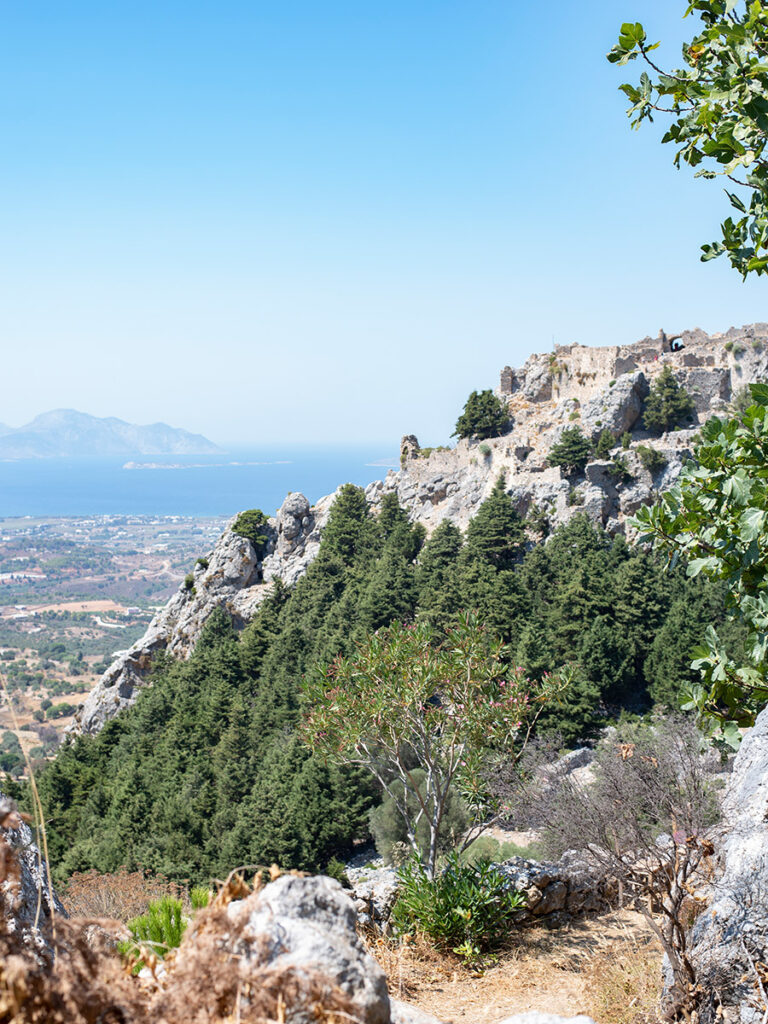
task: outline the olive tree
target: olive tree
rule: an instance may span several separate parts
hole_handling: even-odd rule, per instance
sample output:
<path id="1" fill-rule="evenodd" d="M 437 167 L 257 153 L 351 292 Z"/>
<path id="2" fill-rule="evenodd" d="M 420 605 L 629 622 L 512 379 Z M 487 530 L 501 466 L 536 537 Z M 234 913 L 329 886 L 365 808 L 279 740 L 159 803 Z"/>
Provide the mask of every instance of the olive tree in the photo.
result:
<path id="1" fill-rule="evenodd" d="M 465 849 L 501 812 L 488 786 L 488 757 L 505 753 L 511 761 L 519 757 L 543 708 L 559 697 L 569 683 L 568 669 L 535 683 L 511 664 L 509 647 L 490 634 L 474 614 L 467 614 L 440 639 L 431 625 L 395 623 L 365 638 L 353 657 L 339 657 L 327 665 L 319 665 L 306 677 L 303 688 L 304 707 L 302 734 L 309 746 L 337 763 L 362 766 L 373 774 L 404 820 L 410 848 L 430 878 L 434 876 L 444 818 L 454 791 L 460 792 L 469 812 L 470 826 L 460 845 Z M 419 839 L 425 821 L 428 831 L 427 850 Z"/>
<path id="2" fill-rule="evenodd" d="M 737 663 L 724 648 L 713 626 L 708 629 L 705 645 L 697 649 L 693 667 L 701 671 L 701 681 L 689 693 L 689 706 L 698 710 L 710 723 L 719 724 L 728 742 L 738 745 L 740 727 L 752 725 L 758 712 L 768 703 L 768 468 L 768 385 L 752 384 L 753 404 L 738 418 L 727 420 L 712 418 L 703 426 L 694 461 L 685 466 L 677 483 L 653 506 L 644 506 L 630 522 L 641 536 L 667 552 L 672 563 L 683 557 L 690 577 L 701 575 L 726 581 L 728 611 L 746 625 L 748 638 L 743 658 Z"/>
<path id="3" fill-rule="evenodd" d="M 768 159 L 765 153 L 768 129 L 768 12 L 762 0 L 689 0 L 685 14 L 697 13 L 702 28 L 682 50 L 683 67 L 664 71 L 650 55 L 660 43 L 649 43 L 642 23 L 623 23 L 618 41 L 608 55 L 608 61 L 622 65 L 639 57 L 647 65 L 637 82 L 619 86 L 631 102 L 628 113 L 635 127 L 659 113 L 669 118 L 670 124 L 661 141 L 675 145 L 674 164 L 679 168 L 682 163 L 696 169 L 695 176 L 707 179 L 724 178 L 728 183 L 726 194 L 737 217 L 730 216 L 721 224 L 722 239 L 702 246 L 703 262 L 727 254 L 732 266 L 743 275 L 768 273 Z"/>

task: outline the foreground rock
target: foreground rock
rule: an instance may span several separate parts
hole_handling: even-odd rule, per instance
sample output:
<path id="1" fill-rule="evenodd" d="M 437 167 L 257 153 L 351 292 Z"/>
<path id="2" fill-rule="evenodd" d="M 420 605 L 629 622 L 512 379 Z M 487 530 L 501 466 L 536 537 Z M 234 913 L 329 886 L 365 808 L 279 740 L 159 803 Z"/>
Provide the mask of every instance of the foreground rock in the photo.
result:
<path id="1" fill-rule="evenodd" d="M 385 975 L 378 963 L 366 952 L 356 932 L 356 912 L 351 900 L 337 881 L 321 876 L 305 877 L 283 876 L 247 898 L 228 904 L 227 913 L 234 937 L 226 951 L 231 968 L 245 985 L 252 981 L 256 984 L 266 970 L 285 976 L 298 973 L 313 980 L 313 998 L 324 993 L 330 998 L 337 989 L 349 1000 L 356 1019 L 363 1024 L 390 1024 L 390 1005 Z M 185 970 L 185 961 L 195 963 L 198 958 L 200 943 L 207 941 L 204 925 L 198 936 L 193 930 L 180 950 L 176 969 Z M 285 1024 L 298 1024 L 311 1019 L 310 1008 L 299 993 L 292 1005 L 286 1008 Z M 173 982 L 173 971 L 168 979 Z"/>
<path id="2" fill-rule="evenodd" d="M 22 948 L 36 957 L 48 960 L 53 952 L 50 943 L 50 925 L 53 915 L 67 916 L 54 890 L 49 887 L 47 867 L 33 838 L 31 829 L 22 820 L 10 799 L 0 794 L 0 906 L 7 931 L 20 940 Z"/>
<path id="3" fill-rule="evenodd" d="M 518 1014 L 506 1018 L 498 1024 L 596 1024 L 591 1017 L 584 1015 L 578 1015 L 571 1017 L 564 1017 L 539 1011 L 532 1011 L 524 1013 Z"/>
<path id="4" fill-rule="evenodd" d="M 722 838 L 720 844 L 721 873 L 715 882 L 713 899 L 697 920 L 691 933 L 691 956 L 705 997 L 700 1016 L 702 1024 L 710 1024 L 717 1020 L 754 1024 L 765 1019 L 768 952 L 768 770 L 768 709 L 760 714 L 755 725 L 745 738 L 735 759 L 722 807 Z"/>

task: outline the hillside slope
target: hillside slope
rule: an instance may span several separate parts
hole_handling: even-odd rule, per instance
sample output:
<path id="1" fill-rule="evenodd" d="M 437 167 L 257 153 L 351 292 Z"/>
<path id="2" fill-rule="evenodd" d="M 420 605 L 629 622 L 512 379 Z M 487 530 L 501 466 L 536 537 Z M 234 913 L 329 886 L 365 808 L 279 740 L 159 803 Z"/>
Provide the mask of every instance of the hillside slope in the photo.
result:
<path id="1" fill-rule="evenodd" d="M 423 525 L 429 534 L 446 519 L 464 530 L 501 475 L 521 517 L 536 513 L 540 531 L 546 532 L 584 513 L 612 534 L 624 532 L 626 518 L 674 482 L 692 450 L 693 439 L 700 425 L 713 415 L 724 415 L 735 394 L 748 383 L 768 378 L 768 324 L 761 323 L 710 336 L 699 330 L 683 332 L 681 351 L 670 352 L 660 339 L 645 339 L 633 345 L 596 348 L 578 345 L 557 347 L 554 353 L 532 355 L 521 369 L 503 369 L 497 394 L 508 402 L 512 422 L 504 436 L 484 442 L 463 439 L 451 450 L 422 450 L 412 434 L 402 439 L 401 468 L 366 488 L 367 501 L 376 509 L 386 493 L 394 493 L 412 521 Z M 145 636 L 114 661 L 77 713 L 73 732 L 96 733 L 119 711 L 133 703 L 159 651 L 187 659 L 211 611 L 223 607 L 238 626 L 246 623 L 271 591 L 274 580 L 294 584 L 317 554 L 321 533 L 336 495 L 325 496 L 312 509 L 303 494 L 290 494 L 267 527 L 268 543 L 261 561 L 250 543 L 227 528 L 209 557 L 207 567 L 196 566 L 193 587 L 182 587 L 151 623 Z M 643 403 L 654 380 L 668 365 L 695 402 L 690 424 L 657 437 L 642 428 Z M 577 425 L 594 440 L 607 429 L 617 442 L 609 459 L 591 459 L 582 474 L 571 477 L 547 464 L 547 457 L 565 428 Z M 645 468 L 637 450 L 640 445 L 658 450 L 666 464 L 654 471 Z M 618 453 L 625 459 L 629 478 L 617 480 L 611 462 Z M 624 452 L 618 442 L 622 435 L 629 446 Z"/>

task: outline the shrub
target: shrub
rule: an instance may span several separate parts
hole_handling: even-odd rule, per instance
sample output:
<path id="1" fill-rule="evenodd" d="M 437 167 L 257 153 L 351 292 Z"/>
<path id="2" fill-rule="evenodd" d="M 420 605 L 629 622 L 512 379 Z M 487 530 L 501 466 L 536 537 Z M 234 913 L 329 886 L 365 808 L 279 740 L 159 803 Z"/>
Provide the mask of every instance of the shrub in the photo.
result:
<path id="1" fill-rule="evenodd" d="M 209 560 L 205 557 L 199 557 L 196 561 L 196 565 L 201 567 L 204 570 L 208 568 L 209 564 Z"/>
<path id="2" fill-rule="evenodd" d="M 489 445 L 481 443 L 478 448 L 479 453 L 484 457 L 488 457 L 491 453 L 491 449 Z"/>
<path id="3" fill-rule="evenodd" d="M 473 391 L 467 400 L 462 414 L 459 418 L 453 435 L 462 438 L 475 437 L 482 440 L 498 436 L 503 433 L 509 422 L 509 415 L 506 403 L 497 397 L 491 390 L 487 389 L 481 392 Z"/>
<path id="4" fill-rule="evenodd" d="M 328 862 L 325 869 L 325 875 L 336 880 L 346 888 L 352 888 L 350 881 L 346 873 L 346 865 L 336 857 L 332 857 Z"/>
<path id="5" fill-rule="evenodd" d="M 561 467 L 567 475 L 571 475 L 582 470 L 591 457 L 592 451 L 592 444 L 578 426 L 564 428 L 560 440 L 551 449 L 547 459 L 548 465 Z"/>
<path id="6" fill-rule="evenodd" d="M 185 576 L 183 583 L 184 590 L 188 592 L 195 593 L 194 577 L 192 573 L 190 573 Z"/>
<path id="7" fill-rule="evenodd" d="M 180 899 L 183 894 L 182 888 L 161 875 L 151 875 L 145 871 L 128 871 L 124 866 L 114 873 L 100 873 L 94 870 L 73 873 L 61 894 L 65 908 L 71 917 L 88 918 L 111 918 L 124 923 L 144 912 L 150 902 L 168 896 Z"/>
<path id="8" fill-rule="evenodd" d="M 583 491 L 581 489 L 576 488 L 569 490 L 567 497 L 567 504 L 569 507 L 582 505 L 584 501 Z"/>
<path id="9" fill-rule="evenodd" d="M 632 474 L 629 469 L 625 456 L 621 455 L 616 455 L 611 462 L 606 471 L 610 478 L 615 481 L 621 483 L 626 483 L 634 479 Z"/>
<path id="10" fill-rule="evenodd" d="M 447 947 L 470 961 L 500 945 L 508 935 L 512 913 L 525 904 L 525 896 L 510 888 L 510 880 L 486 860 L 476 864 L 464 864 L 456 853 L 451 853 L 443 871 L 431 879 L 415 860 L 408 861 L 399 871 L 400 894 L 393 909 L 392 924 L 396 931 L 402 933 L 416 929 L 442 947 Z"/>
<path id="11" fill-rule="evenodd" d="M 595 450 L 595 453 L 598 458 L 606 458 L 615 446 L 616 442 L 611 431 L 606 428 L 601 431 Z"/>
<path id="12" fill-rule="evenodd" d="M 202 909 L 208 906 L 211 901 L 213 895 L 211 890 L 204 886 L 194 886 L 190 892 L 190 900 L 191 906 L 194 911 Z"/>
<path id="13" fill-rule="evenodd" d="M 501 842 L 497 839 L 489 835 L 481 835 L 462 854 L 462 863 L 477 865 L 482 861 L 499 864 L 513 857 L 521 857 L 532 860 L 541 859 L 542 853 L 541 848 L 535 843 L 524 846 L 508 841 Z"/>
<path id="14" fill-rule="evenodd" d="M 621 436 L 621 445 L 624 450 L 629 449 L 631 442 L 631 431 L 625 431 Z"/>
<path id="15" fill-rule="evenodd" d="M 129 920 L 127 926 L 132 938 L 118 944 L 119 951 L 126 958 L 138 961 L 133 969 L 136 974 L 143 965 L 141 961 L 142 950 L 149 950 L 162 959 L 168 951 L 179 947 L 186 925 L 182 912 L 182 901 L 166 895 L 148 905 L 146 913 Z"/>
<path id="16" fill-rule="evenodd" d="M 645 428 L 654 433 L 660 434 L 667 431 L 684 419 L 692 419 L 694 403 L 691 397 L 675 378 L 669 366 L 665 366 L 663 370 L 651 387 L 645 406 L 644 419 Z"/>
<path id="17" fill-rule="evenodd" d="M 551 529 L 551 525 L 548 508 L 532 503 L 529 509 L 525 522 L 525 526 L 533 533 L 541 539 L 545 539 L 549 534 Z"/>
<path id="18" fill-rule="evenodd" d="M 549 854 L 557 856 L 567 849 L 587 850 L 597 870 L 608 873 L 644 899 L 637 901 L 638 908 L 650 922 L 668 957 L 674 979 L 671 996 L 683 1001 L 697 975 L 690 959 L 686 933 L 692 880 L 708 873 L 714 848 L 707 834 L 719 814 L 716 794 L 703 753 L 704 740 L 690 719 L 679 717 L 655 719 L 651 724 L 624 725 L 598 746 L 590 783 L 566 775 L 548 796 L 536 796 L 546 821 L 542 839 Z"/>
<path id="19" fill-rule="evenodd" d="M 642 445 L 638 445 L 637 451 L 644 468 L 650 472 L 654 473 L 664 468 L 668 463 L 667 458 L 658 450 L 650 446 Z"/>
<path id="20" fill-rule="evenodd" d="M 257 557 L 262 558 L 268 538 L 264 528 L 268 519 L 261 509 L 256 508 L 242 512 L 238 515 L 232 527 L 232 532 L 251 541 L 256 551 Z"/>
<path id="21" fill-rule="evenodd" d="M 754 402 L 749 385 L 745 385 L 732 394 L 731 402 L 729 403 L 728 410 L 730 415 L 739 419 L 743 419 L 745 413 L 748 408 L 754 404 Z"/>

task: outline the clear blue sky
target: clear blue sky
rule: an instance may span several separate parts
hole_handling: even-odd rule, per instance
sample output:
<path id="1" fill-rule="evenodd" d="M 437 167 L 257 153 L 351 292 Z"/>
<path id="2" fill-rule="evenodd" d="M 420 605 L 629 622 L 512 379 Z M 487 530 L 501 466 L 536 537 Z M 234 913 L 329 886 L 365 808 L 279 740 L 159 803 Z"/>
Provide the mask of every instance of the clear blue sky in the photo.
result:
<path id="1" fill-rule="evenodd" d="M 604 61 L 622 20 L 643 20 L 650 34 L 674 43 L 660 52 L 672 61 L 695 24 L 681 21 L 686 0 L 554 0 L 544 7 L 511 0 L 391 0 L 387 3 L 242 1 L 30 2 L 5 5 L 0 43 L 0 186 L 4 204 L 0 272 L 3 385 L 0 420 L 16 426 L 47 408 L 67 406 L 142 423 L 161 419 L 225 442 L 370 440 L 395 451 L 401 433 L 416 432 L 424 444 L 446 441 L 469 390 L 496 385 L 500 368 L 559 342 L 619 343 L 696 325 L 712 331 L 768 317 L 763 279 L 746 284 L 722 262 L 700 264 L 697 247 L 715 237 L 726 206 L 720 190 L 675 170 L 656 130 L 630 132 L 618 86 L 624 73 Z"/>

